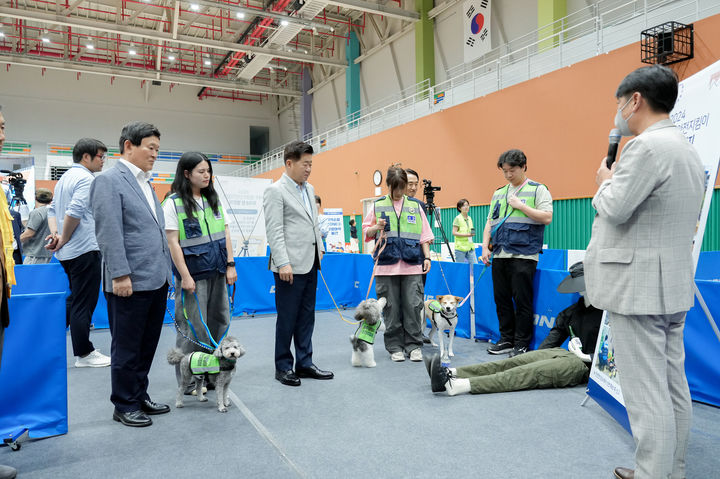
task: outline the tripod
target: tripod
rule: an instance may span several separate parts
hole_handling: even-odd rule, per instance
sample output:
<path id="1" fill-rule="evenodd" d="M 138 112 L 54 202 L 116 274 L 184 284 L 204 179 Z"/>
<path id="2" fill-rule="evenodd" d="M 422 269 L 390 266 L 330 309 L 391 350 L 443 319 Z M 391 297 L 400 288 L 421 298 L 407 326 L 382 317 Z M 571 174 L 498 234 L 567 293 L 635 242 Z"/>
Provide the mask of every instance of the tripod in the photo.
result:
<path id="1" fill-rule="evenodd" d="M 249 253 L 249 240 L 245 239 L 243 242 L 243 246 L 241 248 L 239 255 L 239 257 L 245 257 L 250 256 Z"/>
<path id="2" fill-rule="evenodd" d="M 455 262 L 455 258 L 452 250 L 450 246 L 448 238 L 446 234 L 442 225 L 441 219 L 436 207 L 433 201 L 435 199 L 430 195 L 426 195 L 427 205 L 428 212 L 431 218 L 435 220 L 441 233 L 443 239 L 443 243 L 447 246 L 450 256 L 453 262 Z"/>

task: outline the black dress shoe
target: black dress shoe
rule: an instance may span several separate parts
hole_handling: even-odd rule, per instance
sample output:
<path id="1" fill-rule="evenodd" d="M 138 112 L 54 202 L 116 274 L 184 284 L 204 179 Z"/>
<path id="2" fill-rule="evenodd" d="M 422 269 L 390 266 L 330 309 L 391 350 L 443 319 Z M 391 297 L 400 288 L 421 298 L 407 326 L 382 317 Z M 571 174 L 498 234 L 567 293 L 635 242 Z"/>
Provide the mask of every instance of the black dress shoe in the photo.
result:
<path id="1" fill-rule="evenodd" d="M 331 372 L 321 370 L 314 364 L 309 367 L 303 368 L 296 368 L 296 372 L 298 377 L 305 378 L 310 378 L 322 380 L 326 380 L 333 379 L 335 375 Z"/>
<path id="2" fill-rule="evenodd" d="M 155 415 L 164 414 L 170 412 L 170 408 L 169 405 L 156 403 L 148 399 L 143 401 L 141 405 L 141 410 L 148 415 Z"/>
<path id="3" fill-rule="evenodd" d="M 139 410 L 127 412 L 121 412 L 114 409 L 113 416 L 113 420 L 121 423 L 124 425 L 132 427 L 144 427 L 152 425 L 152 421 L 143 411 Z"/>
<path id="4" fill-rule="evenodd" d="M 285 385 L 292 386 L 300 386 L 301 382 L 297 375 L 291 370 L 284 371 L 276 371 L 275 375 L 275 379 Z"/>

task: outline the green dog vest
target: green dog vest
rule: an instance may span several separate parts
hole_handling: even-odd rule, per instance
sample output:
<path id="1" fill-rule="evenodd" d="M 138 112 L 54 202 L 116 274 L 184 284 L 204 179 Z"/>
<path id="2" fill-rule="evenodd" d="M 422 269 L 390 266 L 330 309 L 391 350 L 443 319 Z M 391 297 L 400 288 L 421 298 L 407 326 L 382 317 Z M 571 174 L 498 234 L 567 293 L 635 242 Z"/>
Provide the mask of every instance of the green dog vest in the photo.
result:
<path id="1" fill-rule="evenodd" d="M 356 333 L 357 338 L 370 344 L 374 344 L 375 337 L 381 323 L 381 321 L 377 321 L 374 325 L 369 325 L 367 322 L 363 321 L 359 327 Z"/>
<path id="2" fill-rule="evenodd" d="M 440 313 L 442 312 L 442 308 L 438 300 L 433 300 L 428 306 L 430 310 L 436 313 Z"/>
<path id="3" fill-rule="evenodd" d="M 212 374 L 218 374 L 220 371 L 220 362 L 218 358 L 211 354 L 200 352 L 193 352 L 190 358 L 190 370 L 193 375 Z"/>

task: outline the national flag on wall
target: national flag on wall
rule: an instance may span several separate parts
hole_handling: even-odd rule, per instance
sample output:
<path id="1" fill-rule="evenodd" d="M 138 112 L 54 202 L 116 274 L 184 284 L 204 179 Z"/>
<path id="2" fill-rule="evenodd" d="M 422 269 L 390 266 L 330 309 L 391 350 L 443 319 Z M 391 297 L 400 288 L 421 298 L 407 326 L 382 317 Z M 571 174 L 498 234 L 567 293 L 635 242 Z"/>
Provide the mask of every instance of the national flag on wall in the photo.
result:
<path id="1" fill-rule="evenodd" d="M 486 53 L 491 49 L 491 0 L 468 0 L 463 3 L 462 17 L 463 19 L 463 38 L 464 62 L 468 63 L 480 57 Z"/>

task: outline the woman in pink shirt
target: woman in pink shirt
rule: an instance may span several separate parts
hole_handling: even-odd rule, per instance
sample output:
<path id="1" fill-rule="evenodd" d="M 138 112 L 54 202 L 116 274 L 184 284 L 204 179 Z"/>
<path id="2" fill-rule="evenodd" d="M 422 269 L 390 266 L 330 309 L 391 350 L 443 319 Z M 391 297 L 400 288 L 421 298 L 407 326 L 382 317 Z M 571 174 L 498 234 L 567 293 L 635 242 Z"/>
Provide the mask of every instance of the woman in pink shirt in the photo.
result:
<path id="1" fill-rule="evenodd" d="M 385 297 L 387 301 L 384 311 L 386 330 L 384 336 L 385 346 L 393 361 L 404 361 L 406 352 L 412 361 L 422 361 L 423 325 L 422 317 L 424 294 L 422 275 L 431 268 L 429 244 L 433 241 L 434 236 L 426 217 L 418 201 L 403 194 L 407 184 L 407 175 L 402 168 L 392 166 L 387 170 L 386 181 L 390 194 L 377 200 L 365 218 L 362 227 L 366 240 L 377 238 L 379 231 L 384 230 L 388 242 L 379 257 L 376 273 L 376 294 L 378 298 Z"/>

